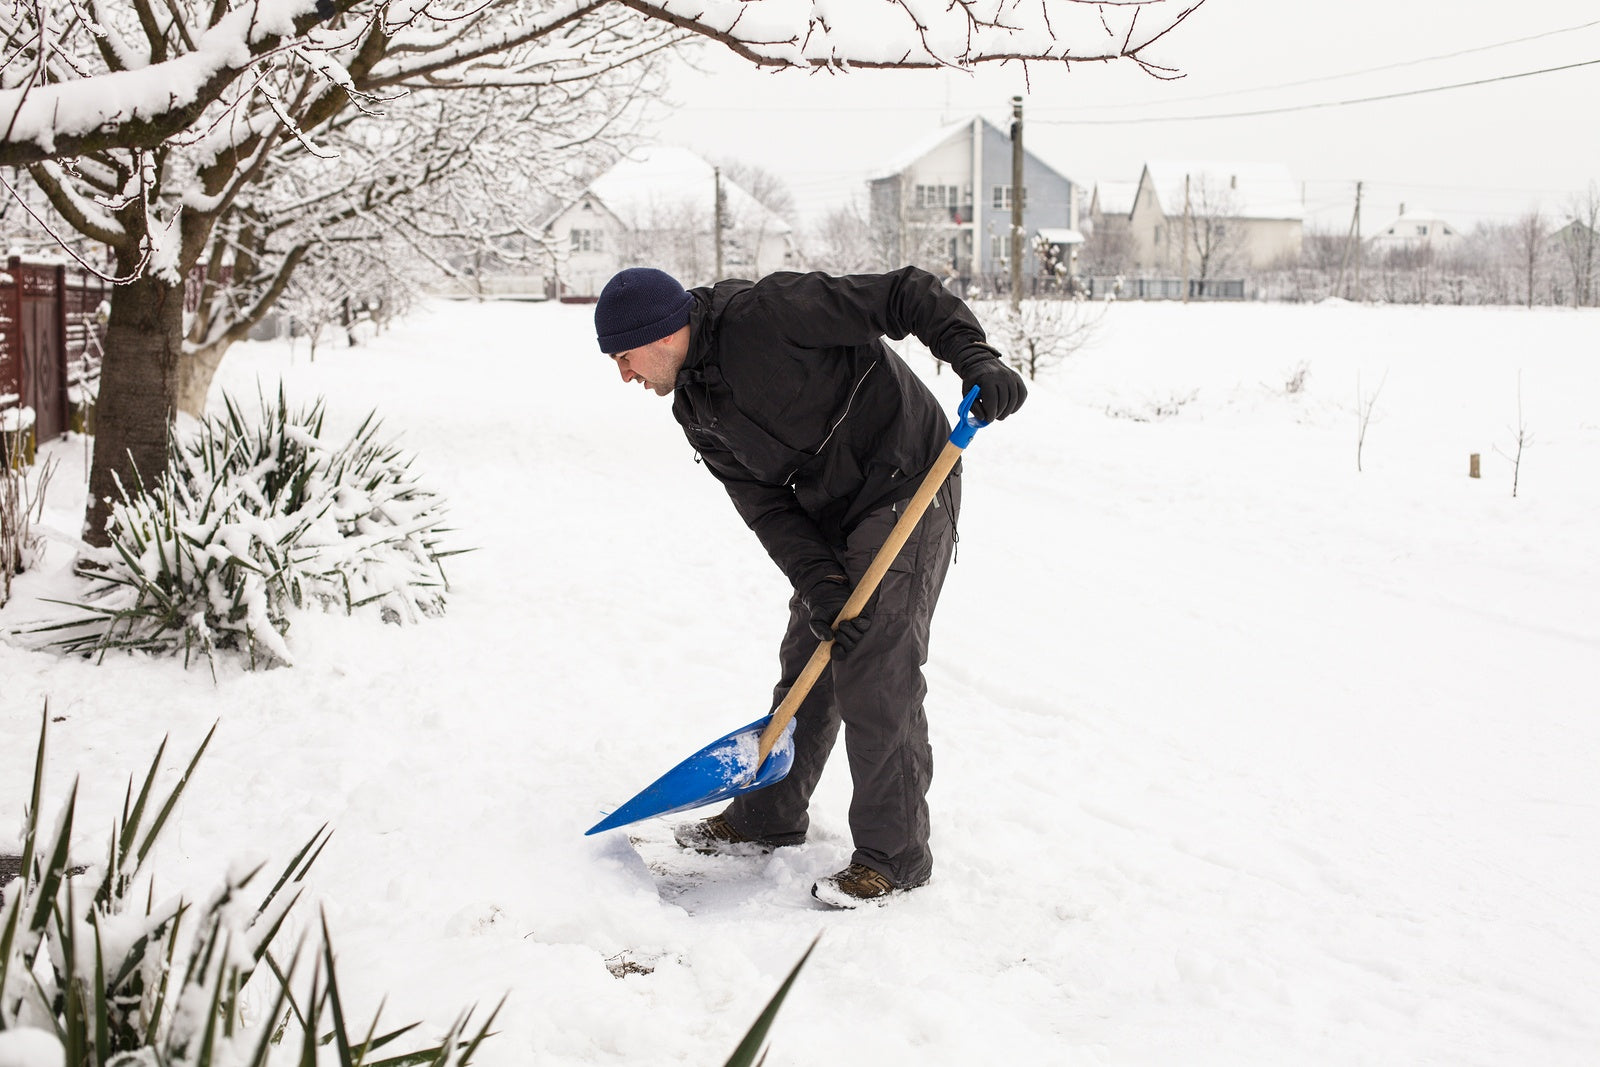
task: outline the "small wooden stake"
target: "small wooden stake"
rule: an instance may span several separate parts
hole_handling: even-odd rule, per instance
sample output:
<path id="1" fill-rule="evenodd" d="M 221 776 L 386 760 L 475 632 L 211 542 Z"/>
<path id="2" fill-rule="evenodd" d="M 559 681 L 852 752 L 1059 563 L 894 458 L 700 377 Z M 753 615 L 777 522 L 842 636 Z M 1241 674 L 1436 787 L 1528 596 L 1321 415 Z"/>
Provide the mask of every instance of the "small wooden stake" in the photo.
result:
<path id="1" fill-rule="evenodd" d="M 1476 479 L 1480 478 L 1480 454 L 1476 453 L 1471 453 L 1469 461 L 1469 477 Z"/>

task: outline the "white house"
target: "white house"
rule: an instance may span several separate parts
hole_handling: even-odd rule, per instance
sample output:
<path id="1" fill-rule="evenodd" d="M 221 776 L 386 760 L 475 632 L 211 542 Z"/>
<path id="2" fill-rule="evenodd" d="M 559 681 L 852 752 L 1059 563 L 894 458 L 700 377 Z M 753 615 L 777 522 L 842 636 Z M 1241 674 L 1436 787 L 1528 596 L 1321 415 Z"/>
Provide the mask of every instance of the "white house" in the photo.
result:
<path id="1" fill-rule="evenodd" d="M 577 200 L 560 210 L 542 226 L 550 252 L 547 266 L 551 295 L 580 300 L 594 297 L 616 271 L 630 266 L 655 266 L 667 271 L 688 287 L 715 281 L 718 175 L 712 165 L 686 148 L 655 146 L 636 151 L 597 177 Z M 754 278 L 794 264 L 793 228 L 723 174 L 720 178 L 723 275 Z"/>
<path id="2" fill-rule="evenodd" d="M 1098 181 L 1092 191 L 1088 212 L 1089 216 L 1088 227 L 1092 232 L 1100 232 L 1106 228 L 1125 228 L 1128 224 L 1139 188 L 1139 181 Z"/>
<path id="3" fill-rule="evenodd" d="M 1009 271 L 1013 186 L 1013 154 L 1010 133 L 977 116 L 930 132 L 881 166 L 869 183 L 871 225 L 892 263 L 913 263 L 945 276 L 992 285 L 1003 284 Z M 1074 183 L 1023 147 L 1023 272 L 1031 280 L 1040 270 L 1038 247 L 1048 246 L 1061 263 L 1070 263 L 1073 250 L 1080 241 Z"/>
<path id="4" fill-rule="evenodd" d="M 1382 253 L 1431 247 L 1435 251 L 1447 251 L 1462 239 L 1463 233 L 1456 227 L 1431 210 L 1407 210 L 1401 204 L 1400 215 L 1394 221 L 1378 230 L 1370 239 L 1369 246 L 1374 253 Z"/>
<path id="5" fill-rule="evenodd" d="M 1133 271 L 1178 274 L 1186 260 L 1192 273 L 1207 270 L 1212 278 L 1229 271 L 1257 270 L 1299 257 L 1302 246 L 1304 211 L 1299 187 L 1284 164 L 1222 161 L 1150 161 L 1144 166 L 1128 216 Z"/>

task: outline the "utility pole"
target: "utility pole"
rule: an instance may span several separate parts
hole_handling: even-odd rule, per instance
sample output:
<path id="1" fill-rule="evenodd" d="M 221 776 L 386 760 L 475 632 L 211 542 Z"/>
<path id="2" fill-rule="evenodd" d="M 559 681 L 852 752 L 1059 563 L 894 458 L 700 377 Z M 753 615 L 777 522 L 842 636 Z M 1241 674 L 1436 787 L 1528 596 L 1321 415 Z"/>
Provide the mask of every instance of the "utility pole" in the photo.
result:
<path id="1" fill-rule="evenodd" d="M 1013 97 L 1013 119 L 1011 129 L 1012 153 L 1010 266 L 1011 290 L 1011 304 L 1013 312 L 1020 312 L 1022 289 L 1022 277 L 1024 170 L 1022 113 L 1023 98 L 1019 95 Z"/>
<path id="2" fill-rule="evenodd" d="M 715 275 L 713 281 L 722 280 L 724 268 L 723 259 L 723 225 L 724 199 L 720 177 L 720 167 L 714 167 L 714 231 L 715 253 Z"/>
<path id="3" fill-rule="evenodd" d="M 1359 180 L 1356 184 L 1355 207 L 1342 256 L 1339 278 L 1334 292 L 1348 299 L 1350 294 L 1344 288 L 1345 272 L 1353 251 L 1355 252 L 1355 290 L 1359 293 L 1360 257 L 1359 249 L 1360 239 L 1360 206 L 1363 183 Z"/>
<path id="4" fill-rule="evenodd" d="M 1189 300 L 1189 245 L 1192 238 L 1192 218 L 1190 188 L 1190 175 L 1186 173 L 1185 178 L 1184 221 L 1181 239 L 1182 245 L 1182 290 L 1181 301 L 1186 304 Z"/>
<path id="5" fill-rule="evenodd" d="M 1360 214 L 1363 182 L 1358 181 L 1356 187 L 1356 197 L 1353 223 L 1355 264 L 1354 271 L 1354 289 L 1357 300 L 1361 297 L 1361 268 L 1363 253 Z"/>

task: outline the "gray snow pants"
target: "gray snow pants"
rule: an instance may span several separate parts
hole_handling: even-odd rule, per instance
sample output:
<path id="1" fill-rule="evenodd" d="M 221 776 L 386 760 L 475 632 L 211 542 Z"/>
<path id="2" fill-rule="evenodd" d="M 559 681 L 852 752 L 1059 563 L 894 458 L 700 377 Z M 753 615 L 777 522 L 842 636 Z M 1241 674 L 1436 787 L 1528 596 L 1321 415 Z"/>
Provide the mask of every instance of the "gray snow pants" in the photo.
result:
<path id="1" fill-rule="evenodd" d="M 849 819 L 855 849 L 852 860 L 881 872 L 899 887 L 925 883 L 932 871 L 927 793 L 932 778 L 932 756 L 923 704 L 926 686 L 921 668 L 927 662 L 931 619 L 951 560 L 960 505 L 960 474 L 948 478 L 866 608 L 873 622 L 851 653 L 834 658 L 796 713 L 795 760 L 791 771 L 781 782 L 737 798 L 723 814 L 734 828 L 750 837 L 803 833 L 809 828 L 808 805 L 843 723 L 853 790 Z M 781 674 L 772 707 L 780 703 L 818 645 L 805 606 L 795 596 L 780 653 Z M 870 512 L 849 536 L 844 560 L 853 583 L 859 581 L 905 507 L 905 502 Z"/>

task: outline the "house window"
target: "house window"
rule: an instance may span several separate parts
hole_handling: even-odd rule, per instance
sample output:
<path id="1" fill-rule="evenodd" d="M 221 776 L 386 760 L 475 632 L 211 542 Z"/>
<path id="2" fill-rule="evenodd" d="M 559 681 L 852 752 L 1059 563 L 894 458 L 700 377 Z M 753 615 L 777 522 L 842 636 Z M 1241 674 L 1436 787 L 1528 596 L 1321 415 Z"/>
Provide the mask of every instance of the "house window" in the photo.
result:
<path id="1" fill-rule="evenodd" d="M 602 251 L 602 231 L 595 229 L 581 229 L 575 228 L 570 231 L 572 252 L 597 252 Z"/>
<path id="2" fill-rule="evenodd" d="M 958 188 L 953 185 L 926 185 L 920 184 L 915 187 L 914 196 L 915 206 L 919 208 L 942 208 L 958 206 Z"/>
<path id="3" fill-rule="evenodd" d="M 1425 236 L 1428 234 L 1428 225 L 1417 225 L 1417 231 L 1418 235 Z"/>
<path id="4" fill-rule="evenodd" d="M 992 205 L 995 210 L 1008 209 L 1012 206 L 1013 186 L 994 185 L 992 189 Z M 1022 190 L 1022 206 L 1026 207 L 1027 190 L 1025 185 Z"/>

